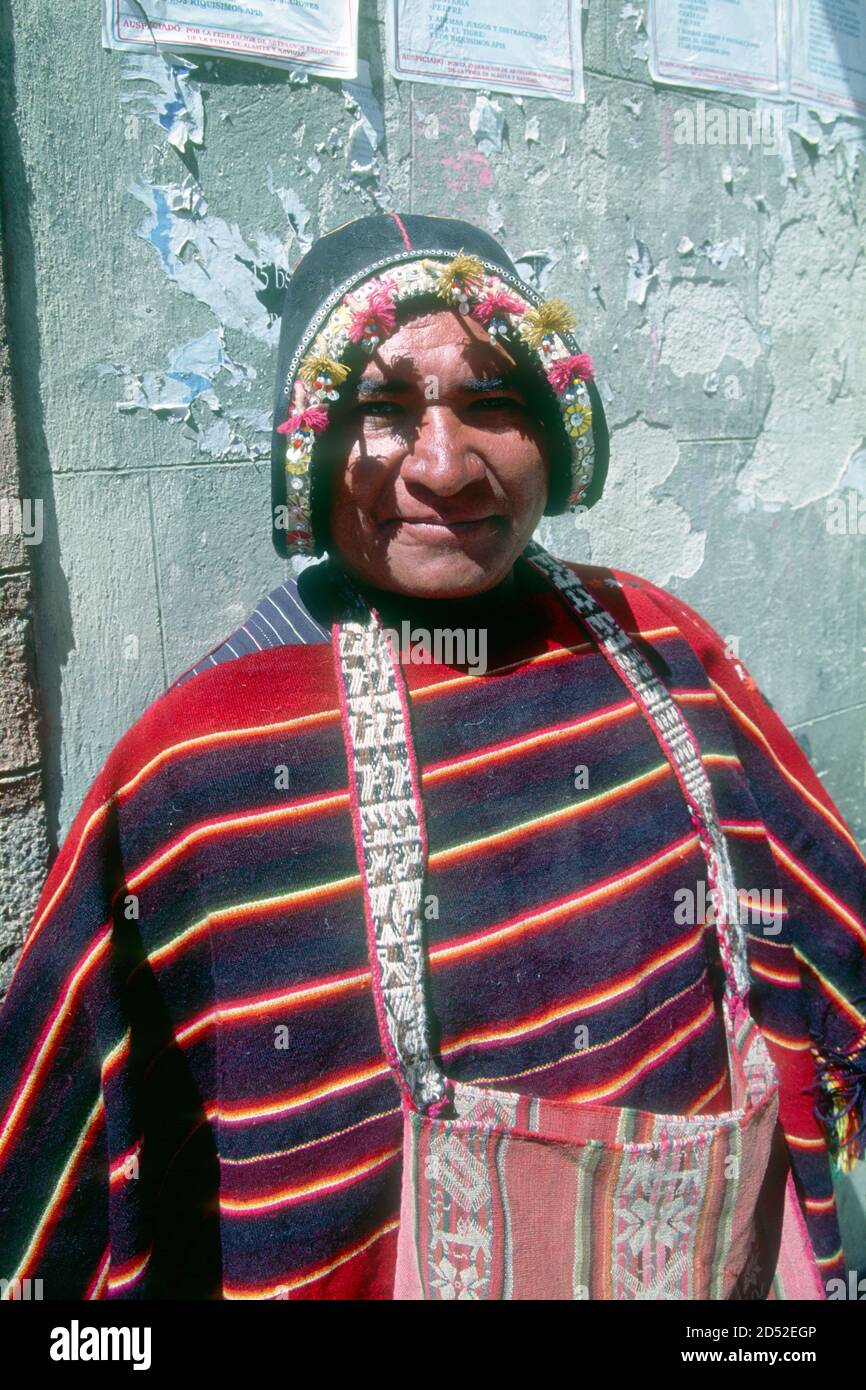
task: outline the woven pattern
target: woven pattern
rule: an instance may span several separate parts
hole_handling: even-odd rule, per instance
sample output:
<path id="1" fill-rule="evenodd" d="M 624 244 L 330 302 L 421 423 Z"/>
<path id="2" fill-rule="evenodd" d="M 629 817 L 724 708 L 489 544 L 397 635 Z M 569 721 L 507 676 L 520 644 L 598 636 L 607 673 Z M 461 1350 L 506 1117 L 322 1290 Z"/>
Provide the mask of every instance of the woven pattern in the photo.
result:
<path id="1" fill-rule="evenodd" d="M 462 1084 L 443 1077 L 430 1053 L 420 908 L 424 870 L 423 809 L 413 771 L 411 736 L 396 663 L 373 610 L 337 630 L 337 677 L 344 709 L 343 732 L 354 783 L 355 832 L 366 902 L 375 995 L 385 1049 L 404 1095 L 403 1182 L 394 1297 L 398 1299 L 695 1299 L 769 1296 L 775 1269 L 769 1254 L 775 1233 L 760 1230 L 755 1217 L 769 1162 L 779 1103 L 778 1078 L 764 1041 L 745 1004 L 749 973 L 742 936 L 729 934 L 737 918 L 737 889 L 698 745 L 667 691 L 617 622 L 569 569 L 534 545 L 526 556 L 583 621 L 643 711 L 675 771 L 706 858 L 709 882 L 723 894 L 715 925 L 725 977 L 723 1008 L 733 1108 L 716 1116 L 658 1115 L 623 1107 L 574 1105 Z M 798 1255 L 814 1268 L 809 1240 L 803 1240 Z M 454 1117 L 440 1114 L 453 1099 Z"/>
<path id="2" fill-rule="evenodd" d="M 357 837 L 365 881 L 367 917 L 378 966 L 389 1056 L 400 1058 L 400 1069 L 410 1096 L 423 1108 L 442 1100 L 446 1087 L 430 1054 L 423 990 L 423 950 L 420 908 L 426 858 L 413 782 L 403 701 L 388 646 L 379 624 L 355 622 L 339 625 L 334 633 L 343 678 L 341 695 L 355 794 Z"/>

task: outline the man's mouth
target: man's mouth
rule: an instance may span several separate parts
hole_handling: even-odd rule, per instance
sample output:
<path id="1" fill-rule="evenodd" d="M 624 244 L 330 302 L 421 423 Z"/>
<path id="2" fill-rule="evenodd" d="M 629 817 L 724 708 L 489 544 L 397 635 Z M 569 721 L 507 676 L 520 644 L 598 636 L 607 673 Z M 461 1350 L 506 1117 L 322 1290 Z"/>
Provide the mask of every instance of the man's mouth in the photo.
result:
<path id="1" fill-rule="evenodd" d="M 380 529 L 387 534 L 393 535 L 399 532 L 402 539 L 411 539 L 430 544 L 454 544 L 489 531 L 500 525 L 503 519 L 496 515 L 485 515 L 448 518 L 429 516 L 395 516 L 380 523 Z"/>

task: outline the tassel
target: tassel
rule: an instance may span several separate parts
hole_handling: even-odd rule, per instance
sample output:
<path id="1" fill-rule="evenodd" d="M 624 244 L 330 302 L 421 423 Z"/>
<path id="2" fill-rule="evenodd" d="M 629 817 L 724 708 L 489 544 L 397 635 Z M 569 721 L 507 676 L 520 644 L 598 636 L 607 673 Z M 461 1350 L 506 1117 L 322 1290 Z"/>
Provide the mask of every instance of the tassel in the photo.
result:
<path id="1" fill-rule="evenodd" d="M 468 312 L 470 295 L 476 294 L 482 285 L 484 276 L 483 266 L 479 257 L 465 254 L 461 251 L 446 265 L 439 270 L 437 292 L 439 296 L 456 305 L 463 313 Z"/>
<path id="2" fill-rule="evenodd" d="M 820 1052 L 815 1085 L 810 1088 L 815 1098 L 815 1113 L 827 1132 L 829 1149 L 842 1172 L 851 1171 L 856 1160 L 866 1157 L 866 1029 L 849 1049 L 825 1047 Z"/>
<path id="3" fill-rule="evenodd" d="M 383 339 L 391 333 L 396 325 L 396 311 L 394 295 L 396 287 L 393 281 L 374 281 L 366 302 L 354 310 L 349 330 L 349 336 L 352 341 L 373 348 L 377 347 Z"/>
<path id="4" fill-rule="evenodd" d="M 482 325 L 487 326 L 492 318 L 503 314 L 516 315 L 522 314 L 526 307 L 523 301 L 503 290 L 498 290 L 489 293 L 472 308 L 471 313 Z"/>
<path id="5" fill-rule="evenodd" d="M 284 422 L 276 427 L 276 432 L 283 434 L 292 434 L 297 431 L 308 429 L 320 434 L 327 428 L 329 419 L 327 411 L 324 407 L 309 407 L 304 410 L 291 416 Z"/>
<path id="6" fill-rule="evenodd" d="M 594 373 L 592 361 L 588 354 L 579 354 L 554 362 L 547 371 L 547 377 L 554 389 L 559 394 L 564 393 L 572 383 L 573 378 L 590 381 L 594 380 Z"/>
<path id="7" fill-rule="evenodd" d="M 298 373 L 302 380 L 315 387 L 317 379 L 322 379 L 327 376 L 332 384 L 337 385 L 344 381 L 349 374 L 350 368 L 325 355 L 306 356 L 299 365 Z"/>
<path id="8" fill-rule="evenodd" d="M 540 347 L 544 338 L 549 335 L 555 333 L 560 335 L 572 332 L 576 325 L 576 319 L 569 307 L 562 300 L 552 299 L 544 301 L 537 307 L 529 307 L 524 316 L 524 336 L 529 344 L 536 349 Z"/>

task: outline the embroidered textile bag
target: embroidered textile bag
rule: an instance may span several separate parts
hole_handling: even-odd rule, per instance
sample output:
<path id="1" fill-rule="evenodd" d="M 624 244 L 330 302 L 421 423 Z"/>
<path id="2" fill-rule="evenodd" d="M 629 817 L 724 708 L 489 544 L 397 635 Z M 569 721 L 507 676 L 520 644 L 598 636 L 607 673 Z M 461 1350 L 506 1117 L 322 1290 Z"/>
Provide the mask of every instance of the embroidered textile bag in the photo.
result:
<path id="1" fill-rule="evenodd" d="M 642 709 L 678 781 L 705 856 L 708 883 L 717 893 L 716 931 L 725 980 L 722 1004 L 731 1088 L 731 1111 L 714 1115 L 659 1115 L 625 1107 L 575 1104 L 464 1083 L 444 1076 L 432 1055 L 424 989 L 425 962 L 420 908 L 426 860 L 422 804 L 403 681 L 377 616 L 354 594 L 351 618 L 335 626 L 333 640 L 348 762 L 357 856 L 362 875 L 375 1003 L 381 1038 L 403 1098 L 403 1172 L 394 1299 L 645 1299 L 824 1298 L 824 1293 L 777 1129 L 778 1079 L 764 1040 L 748 1009 L 748 966 L 731 864 L 696 741 L 667 690 L 615 619 L 568 568 L 533 544 L 523 554 L 578 616 Z"/>

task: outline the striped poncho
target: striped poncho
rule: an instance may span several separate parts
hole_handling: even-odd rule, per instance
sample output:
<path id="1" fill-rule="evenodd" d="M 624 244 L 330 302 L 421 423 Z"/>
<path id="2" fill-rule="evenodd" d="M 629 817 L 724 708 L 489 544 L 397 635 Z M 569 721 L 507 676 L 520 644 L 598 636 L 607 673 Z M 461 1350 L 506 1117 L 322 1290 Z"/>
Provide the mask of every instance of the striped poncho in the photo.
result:
<path id="1" fill-rule="evenodd" d="M 44 887 L 0 1021 L 0 1277 L 41 1280 L 43 1298 L 391 1298 L 401 1178 L 400 1097 L 377 1032 L 328 620 L 288 584 L 266 598 L 246 625 L 156 701 L 114 749 L 82 805 Z M 705 864 L 685 805 L 650 727 L 587 633 L 548 588 L 526 575 L 517 608 L 490 632 L 485 674 L 433 663 L 404 666 L 430 846 L 424 910 L 434 1041 L 449 1076 L 543 1096 L 680 1113 L 720 1112 L 730 1104 L 714 929 L 703 922 Z M 825 1278 L 844 1273 L 829 1154 L 861 1154 L 866 1034 L 866 861 L 803 753 L 716 633 L 677 598 L 634 576 L 589 566 L 573 567 L 631 634 L 681 707 L 702 749 L 748 922 L 752 1000 L 781 1079 L 780 1117 L 806 1222 Z"/>

